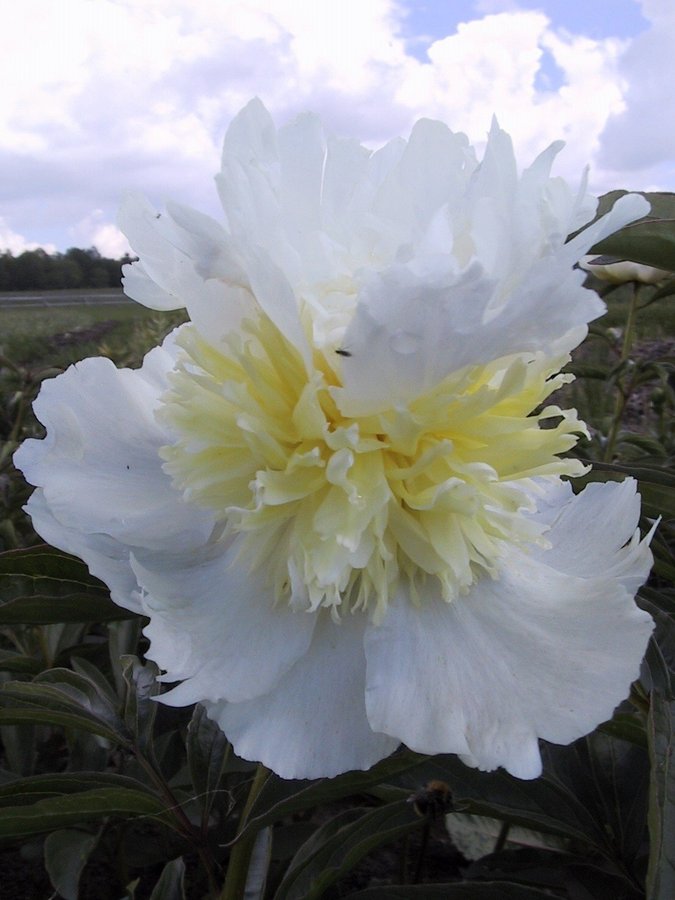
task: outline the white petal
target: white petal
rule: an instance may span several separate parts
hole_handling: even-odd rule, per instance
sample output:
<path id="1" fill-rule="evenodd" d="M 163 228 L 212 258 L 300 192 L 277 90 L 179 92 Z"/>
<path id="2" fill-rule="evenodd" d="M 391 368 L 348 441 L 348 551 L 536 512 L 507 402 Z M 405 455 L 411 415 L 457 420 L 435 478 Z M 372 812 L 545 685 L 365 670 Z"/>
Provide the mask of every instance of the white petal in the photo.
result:
<path id="1" fill-rule="evenodd" d="M 366 769 L 395 750 L 399 740 L 372 731 L 366 718 L 364 702 L 365 662 L 363 647 L 363 622 L 361 616 L 346 616 L 339 626 L 325 612 L 318 623 L 310 649 L 267 695 L 246 703 L 234 704 L 223 703 L 205 704 L 209 716 L 219 724 L 239 755 L 247 759 L 259 760 L 285 778 L 330 777 L 351 769 Z"/>
<path id="2" fill-rule="evenodd" d="M 311 356 L 300 320 L 294 286 L 300 279 L 302 268 L 299 252 L 287 235 L 316 221 L 320 182 L 316 184 L 316 163 L 313 143 L 309 150 L 311 158 L 310 169 L 314 174 L 306 188 L 297 174 L 298 162 L 292 159 L 293 129 L 289 127 L 286 138 L 278 136 L 268 112 L 259 100 L 253 100 L 233 120 L 225 138 L 221 171 L 216 177 L 222 204 L 227 217 L 233 242 L 238 249 L 246 284 L 262 309 L 308 361 Z M 285 223 L 283 214 L 293 207 L 294 199 L 300 204 L 296 220 Z M 311 134 L 317 130 L 311 117 L 307 121 Z M 302 249 L 304 233 L 295 235 Z"/>
<path id="3" fill-rule="evenodd" d="M 444 204 L 452 204 L 460 195 L 466 185 L 468 174 L 472 169 L 468 141 L 465 135 L 452 133 L 443 123 L 423 118 L 414 125 L 409 140 L 396 164 L 383 181 L 374 203 L 374 212 L 385 221 L 398 224 L 409 241 L 414 234 L 424 230 L 437 210 Z"/>
<path id="4" fill-rule="evenodd" d="M 86 534 L 104 534 L 123 544 L 166 549 L 200 545 L 206 541 L 214 525 L 210 513 L 186 505 L 162 469 L 158 450 L 169 438 L 154 416 L 160 393 L 166 388 L 165 373 L 174 366 L 171 352 L 158 347 L 148 355 L 141 370 L 119 370 L 106 358 L 91 358 L 72 366 L 62 375 L 44 382 L 34 407 L 37 418 L 48 428 L 44 440 L 26 440 L 15 455 L 15 462 L 30 483 L 42 488 L 45 501 L 53 517 L 67 528 Z"/>
<path id="5" fill-rule="evenodd" d="M 439 597 L 427 596 L 418 608 L 400 600 L 390 608 L 381 626 L 370 625 L 365 636 L 368 665 L 367 709 L 372 728 L 396 735 L 413 749 L 426 753 L 456 752 L 484 770 L 502 766 L 521 779 L 536 777 L 541 768 L 536 738 L 568 744 L 610 717 L 617 704 L 627 695 L 631 681 L 638 676 L 640 662 L 652 629 L 651 618 L 634 604 L 633 593 L 624 586 L 646 578 L 651 557 L 646 545 L 620 547 L 616 541 L 593 536 L 616 525 L 612 517 L 623 503 L 594 504 L 595 519 L 580 528 L 587 540 L 577 555 L 582 578 L 557 569 L 561 558 L 570 563 L 576 550 L 564 548 L 570 530 L 579 529 L 580 515 L 560 515 L 548 536 L 554 548 L 535 557 L 513 551 L 497 580 L 483 579 L 466 595 L 447 605 Z"/>
<path id="6" fill-rule="evenodd" d="M 167 213 L 159 213 L 140 195 L 129 195 L 120 207 L 119 224 L 135 251 L 142 255 L 142 262 L 133 264 L 125 273 L 124 287 L 130 297 L 154 308 L 165 309 L 186 307 L 193 322 L 203 336 L 216 346 L 232 331 L 238 329 L 243 318 L 255 316 L 257 308 L 239 251 L 222 227 L 211 218 L 181 205 L 169 204 Z"/>
<path id="7" fill-rule="evenodd" d="M 143 600 L 144 612 L 152 618 L 144 633 L 152 640 L 149 654 L 166 672 L 163 681 L 188 680 L 161 699 L 173 706 L 207 699 L 214 701 L 225 699 L 237 702 L 254 698 L 271 689 L 291 666 L 306 652 L 311 640 L 315 618 L 302 612 L 293 612 L 284 602 L 275 606 L 264 571 L 251 573 L 236 562 L 237 542 L 226 549 L 218 545 L 186 553 L 158 554 L 137 552 L 132 558 L 132 565 L 140 585 L 147 593 Z"/>
<path id="8" fill-rule="evenodd" d="M 173 295 L 158 285 L 150 276 L 140 260 L 123 266 L 122 271 L 123 275 L 122 280 L 124 291 L 128 297 L 151 309 L 166 311 L 184 307 L 184 301 L 180 298 Z"/>
<path id="9" fill-rule="evenodd" d="M 355 140 L 340 140 L 330 137 L 327 142 L 327 146 L 321 191 L 321 204 L 323 228 L 346 247 L 351 243 L 356 222 L 361 221 L 365 204 L 364 183 L 367 179 L 369 168 L 370 152 Z"/>
<path id="10" fill-rule="evenodd" d="M 483 364 L 511 353 L 557 349 L 561 337 L 603 313 L 605 306 L 594 293 L 582 288 L 583 274 L 550 259 L 535 263 L 526 278 L 497 310 L 491 309 L 498 284 L 476 263 L 459 274 L 448 269 L 446 273 L 417 275 L 407 266 L 393 266 L 382 274 L 370 276 L 361 291 L 355 315 L 343 339 L 352 356 L 342 367 L 343 390 L 337 392 L 341 409 L 346 415 L 364 415 L 405 402 L 434 386 L 450 373 L 469 365 Z"/>
<path id="11" fill-rule="evenodd" d="M 67 527 L 55 519 L 45 501 L 41 490 L 37 489 L 31 496 L 24 510 L 31 516 L 34 528 L 47 543 L 82 559 L 87 565 L 91 574 L 100 579 L 108 586 L 113 602 L 136 613 L 143 614 L 140 590 L 129 562 L 129 548 L 105 534 L 89 534 L 74 528 Z"/>
<path id="12" fill-rule="evenodd" d="M 216 182 L 231 234 L 235 236 L 257 236 L 257 243 L 267 247 L 280 232 L 278 143 L 276 128 L 268 112 L 259 99 L 253 99 L 232 120 L 225 137 L 220 174 L 216 176 Z"/>

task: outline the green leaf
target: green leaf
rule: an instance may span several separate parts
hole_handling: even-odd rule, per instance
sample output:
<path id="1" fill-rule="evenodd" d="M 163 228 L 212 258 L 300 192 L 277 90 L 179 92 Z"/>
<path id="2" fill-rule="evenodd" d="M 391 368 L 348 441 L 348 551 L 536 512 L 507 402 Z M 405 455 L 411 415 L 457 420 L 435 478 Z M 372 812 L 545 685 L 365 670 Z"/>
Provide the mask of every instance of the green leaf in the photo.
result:
<path id="1" fill-rule="evenodd" d="M 30 805 L 4 806 L 0 819 L 0 839 L 17 840 L 90 821 L 98 821 L 109 816 L 133 817 L 144 816 L 171 826 L 172 822 L 161 801 L 144 790 L 102 787 L 97 789 L 48 797 L 38 800 Z"/>
<path id="2" fill-rule="evenodd" d="M 165 865 L 162 871 L 162 873 L 151 894 L 149 900 L 185 900 L 184 882 L 185 872 L 185 865 L 182 858 L 178 857 Z"/>
<path id="3" fill-rule="evenodd" d="M 134 736 L 136 745 L 146 758 L 154 761 L 153 736 L 157 705 L 151 698 L 159 694 L 160 687 L 156 679 L 158 669 L 154 663 L 143 664 L 136 656 L 129 655 L 121 657 L 122 675 L 127 688 L 125 701 L 124 720 L 127 727 Z"/>
<path id="4" fill-rule="evenodd" d="M 610 255 L 622 260 L 630 260 L 669 271 L 675 271 L 675 194 L 664 192 L 647 193 L 641 192 L 650 202 L 652 207 L 649 215 L 621 229 L 590 248 L 589 253 Z M 612 207 L 618 198 L 628 192 L 619 189 L 601 197 L 597 215 L 603 214 Z"/>
<path id="5" fill-rule="evenodd" d="M 271 773 L 254 801 L 246 826 L 240 836 L 252 829 L 257 830 L 265 825 L 272 824 L 289 815 L 352 795 L 363 793 L 416 766 L 429 757 L 406 750 L 395 754 L 380 762 L 367 771 L 348 772 L 331 779 L 305 780 L 284 780 Z"/>
<path id="6" fill-rule="evenodd" d="M 346 875 L 359 861 L 376 848 L 421 827 L 424 821 L 415 812 L 412 804 L 404 800 L 371 810 L 357 809 L 347 810 L 319 828 L 300 849 L 288 867 L 285 877 L 274 896 L 274 900 L 314 900 L 323 896 L 328 887 Z"/>
<path id="7" fill-rule="evenodd" d="M 665 697 L 660 690 L 652 691 L 648 729 L 651 770 L 648 819 L 651 844 L 647 880 L 647 895 L 650 900 L 671 900 L 675 895 L 675 764 L 673 758 L 675 750 L 675 700 Z"/>
<path id="8" fill-rule="evenodd" d="M 32 577 L 42 576 L 71 583 L 77 583 L 83 586 L 103 586 L 101 582 L 90 574 L 86 564 L 77 558 L 56 549 L 46 544 L 42 544 L 31 548 L 7 551 L 0 553 L 0 575 L 28 575 Z"/>
<path id="9" fill-rule="evenodd" d="M 13 778 L 0 784 L 0 809 L 8 806 L 29 805 L 43 798 L 57 798 L 63 795 L 103 789 L 117 788 L 130 791 L 142 791 L 152 798 L 156 796 L 146 788 L 144 784 L 135 779 L 114 773 L 94 772 L 79 772 L 54 774 L 35 775 L 24 778 Z"/>
<path id="10" fill-rule="evenodd" d="M 25 550 L 12 550 L 0 554 L 0 594 L 5 600 L 0 607 L 0 625 L 27 624 L 51 624 L 65 622 L 99 622 L 135 618 L 136 614 L 117 606 L 111 601 L 108 588 L 89 573 L 86 566 L 79 560 L 45 545 Z"/>
<path id="11" fill-rule="evenodd" d="M 115 694 L 114 689 L 99 668 L 83 657 L 73 656 L 71 662 L 74 671 L 94 684 L 100 695 L 106 698 L 113 707 L 117 707 L 118 699 Z"/>
<path id="12" fill-rule="evenodd" d="M 641 308 L 643 308 L 658 300 L 671 296 L 675 293 L 675 278 L 671 278 L 666 281 L 646 300 Z"/>
<path id="13" fill-rule="evenodd" d="M 29 596 L 24 594 L 4 603 L 0 607 L 0 625 L 6 626 L 19 624 L 32 625 L 72 622 L 80 623 L 113 621 L 134 618 L 137 614 L 116 605 L 106 596 L 92 592 L 87 594 L 71 593 L 54 597 L 58 583 L 48 579 L 36 579 L 32 586 L 35 592 Z"/>
<path id="14" fill-rule="evenodd" d="M 612 719 L 600 725 L 598 730 L 605 734 L 627 741 L 643 749 L 647 749 L 647 738 L 644 724 L 639 715 L 631 713 L 616 713 Z"/>
<path id="15" fill-rule="evenodd" d="M 8 682 L 0 686 L 0 724 L 41 723 L 83 729 L 121 745 L 130 746 L 130 737 L 122 721 L 105 697 L 98 693 L 95 685 L 76 673 L 65 669 L 44 671 L 33 683 L 17 682 Z"/>
<path id="16" fill-rule="evenodd" d="M 10 651 L 4 650 L 0 650 L 0 671 L 5 671 L 23 674 L 36 675 L 42 670 L 42 666 L 39 660 L 31 656 L 27 656 Z"/>
<path id="17" fill-rule="evenodd" d="M 66 900 L 78 900 L 78 887 L 81 874 L 98 840 L 98 835 L 80 830 L 70 829 L 64 829 L 53 832 L 47 836 L 44 846 L 45 867 L 50 878 L 52 885 L 60 896 Z"/>
<path id="18" fill-rule="evenodd" d="M 489 882 L 471 882 L 425 885 L 393 885 L 371 888 L 351 894 L 353 900 L 553 900 L 554 896 L 549 891 L 525 886 L 521 884 L 501 881 L 491 881 Z"/>
<path id="19" fill-rule="evenodd" d="M 204 707 L 198 704 L 195 709 L 188 727 L 186 744 L 188 765 L 196 798 L 200 802 L 203 812 L 203 822 L 207 821 L 227 763 L 230 750 L 230 745 L 217 724 L 207 717 Z"/>
<path id="20" fill-rule="evenodd" d="M 611 472 L 633 477 L 641 483 L 675 489 L 675 474 L 671 469 L 660 466 L 635 465 L 612 463 L 583 459 L 582 461 L 588 464 L 592 464 L 595 470 Z"/>

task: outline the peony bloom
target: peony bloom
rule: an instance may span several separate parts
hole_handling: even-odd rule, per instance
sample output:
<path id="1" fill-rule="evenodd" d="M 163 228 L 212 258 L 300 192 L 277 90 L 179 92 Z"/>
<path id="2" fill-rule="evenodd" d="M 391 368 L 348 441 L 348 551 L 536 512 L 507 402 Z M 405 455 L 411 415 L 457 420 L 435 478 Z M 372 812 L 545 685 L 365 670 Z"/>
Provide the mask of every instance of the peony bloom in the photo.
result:
<path id="1" fill-rule="evenodd" d="M 150 655 L 177 686 L 160 698 L 169 705 L 202 702 L 242 757 L 261 761 L 287 778 L 318 777 L 370 766 L 403 743 L 422 753 L 452 752 L 484 770 L 501 766 L 522 779 L 541 772 L 538 738 L 567 744 L 609 718 L 637 673 L 653 624 L 633 601 L 652 564 L 648 543 L 636 532 L 640 504 L 634 482 L 592 484 L 575 497 L 567 479 L 584 471 L 577 460 L 561 458 L 585 429 L 574 413 L 545 402 L 569 377 L 559 372 L 604 306 L 573 266 L 593 243 L 646 212 L 645 199 L 630 195 L 568 244 L 564 237 L 594 217 L 595 201 L 548 174 L 559 145 L 553 145 L 519 176 L 509 138 L 494 125 L 480 164 L 465 137 L 434 121 L 418 121 L 407 143 L 397 139 L 373 154 L 358 143 L 327 136 L 310 114 L 277 131 L 262 104 L 254 100 L 235 118 L 226 137 L 218 183 L 226 224 L 174 204 L 161 214 L 139 197 L 124 203 L 120 224 L 141 260 L 125 270 L 125 291 L 152 309 L 187 308 L 191 322 L 179 328 L 135 370 L 117 370 L 106 358 L 87 359 L 44 385 L 34 407 L 48 434 L 21 446 L 15 460 L 36 489 L 27 507 L 44 539 L 83 558 L 119 604 L 149 616 Z"/>
<path id="2" fill-rule="evenodd" d="M 580 267 L 601 280 L 614 284 L 622 284 L 630 282 L 653 285 L 672 275 L 674 273 L 647 265 L 625 260 L 618 260 L 602 256 L 586 255 L 579 262 Z"/>

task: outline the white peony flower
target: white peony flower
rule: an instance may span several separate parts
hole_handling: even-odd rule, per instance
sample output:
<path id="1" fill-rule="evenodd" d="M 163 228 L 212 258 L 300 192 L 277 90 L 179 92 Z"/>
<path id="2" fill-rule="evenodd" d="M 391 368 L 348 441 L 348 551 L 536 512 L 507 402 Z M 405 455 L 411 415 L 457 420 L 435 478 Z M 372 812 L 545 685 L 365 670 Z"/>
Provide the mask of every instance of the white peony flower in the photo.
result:
<path id="1" fill-rule="evenodd" d="M 15 460 L 36 489 L 27 507 L 42 537 L 82 558 L 110 587 L 114 602 L 149 616 L 150 655 L 177 686 L 160 699 L 176 706 L 201 701 L 243 757 L 262 761 L 285 778 L 317 777 L 370 766 L 402 743 L 422 753 L 457 752 L 470 764 L 532 779 L 542 770 L 537 738 L 567 744 L 609 718 L 637 673 L 653 624 L 633 601 L 652 564 L 648 543 L 636 531 L 640 505 L 634 482 L 592 484 L 576 497 L 563 477 L 582 473 L 579 462 L 561 458 L 584 429 L 574 413 L 544 403 L 568 377 L 559 371 L 604 306 L 572 266 L 592 244 L 647 211 L 645 199 L 630 195 L 567 244 L 566 236 L 594 217 L 595 201 L 548 174 L 559 144 L 553 145 L 518 177 L 510 139 L 494 124 L 480 164 L 466 138 L 429 119 L 417 123 L 407 143 L 397 139 L 373 154 L 355 142 L 326 135 L 318 119 L 307 114 L 278 132 L 260 101 L 253 101 L 236 117 L 227 134 L 218 182 L 226 224 L 173 204 L 164 215 L 136 197 L 123 204 L 120 224 L 141 260 L 125 270 L 125 290 L 152 309 L 187 308 L 191 322 L 177 330 L 134 371 L 117 369 L 106 359 L 88 359 L 45 384 L 34 406 L 48 436 L 24 443 Z"/>

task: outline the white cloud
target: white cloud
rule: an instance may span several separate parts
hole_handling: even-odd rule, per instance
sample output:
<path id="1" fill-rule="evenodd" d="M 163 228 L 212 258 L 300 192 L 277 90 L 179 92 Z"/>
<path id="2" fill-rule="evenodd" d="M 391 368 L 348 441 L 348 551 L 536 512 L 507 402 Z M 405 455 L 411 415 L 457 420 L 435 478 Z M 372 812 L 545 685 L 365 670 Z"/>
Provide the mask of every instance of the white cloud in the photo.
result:
<path id="1" fill-rule="evenodd" d="M 621 185 L 627 165 L 656 177 L 648 157 L 675 157 L 655 108 L 643 113 L 652 129 L 649 147 L 635 135 L 641 99 L 660 61 L 672 79 L 674 63 L 655 32 L 646 47 L 612 39 L 594 40 L 560 30 L 543 12 L 519 10 L 513 0 L 482 0 L 482 9 L 494 12 L 460 25 L 457 31 L 430 45 L 428 62 L 407 54 L 402 25 L 408 0 L 169 0 L 22 0 L 3 13 L 0 53 L 0 166 L 3 175 L 0 198 L 5 219 L 15 231 L 65 246 L 96 208 L 102 213 L 83 238 L 94 243 L 94 227 L 112 227 L 120 197 L 128 189 L 142 189 L 159 205 L 168 196 L 218 215 L 217 200 L 210 176 L 217 170 L 223 133 L 232 115 L 253 95 L 260 95 L 280 123 L 307 108 L 320 112 L 332 130 L 376 145 L 407 130 L 420 115 L 440 117 L 478 142 L 484 138 L 493 112 L 512 134 L 523 165 L 553 140 L 562 136 L 569 141 L 558 170 L 573 180 L 590 160 L 592 182 L 598 190 Z M 669 15 L 672 0 L 643 0 L 646 15 L 662 24 Z M 547 91 L 540 70 L 547 55 L 561 76 Z M 654 63 L 641 63 L 642 56 L 654 52 Z M 99 241 L 115 242 L 111 232 Z"/>
<path id="2" fill-rule="evenodd" d="M 457 33 L 434 43 L 429 50 L 430 64 L 419 68 L 407 78 L 398 96 L 413 109 L 424 107 L 426 112 L 443 119 L 478 140 L 486 133 L 491 113 L 496 114 L 501 124 L 511 135 L 522 159 L 526 161 L 553 141 L 562 137 L 568 142 L 563 159 L 566 174 L 573 179 L 593 157 L 600 134 L 609 115 L 622 109 L 622 90 L 617 78 L 617 61 L 624 44 L 616 39 L 595 40 L 554 29 L 547 15 L 536 11 L 514 11 L 492 15 L 459 25 Z M 556 90 L 542 90 L 537 85 L 537 76 L 546 50 L 562 73 L 562 85 Z M 603 180 L 602 173 L 595 171 L 596 183 Z"/>
<path id="3" fill-rule="evenodd" d="M 94 209 L 74 226 L 69 229 L 70 243 L 74 246 L 86 248 L 93 246 L 105 257 L 118 259 L 127 254 L 133 255 L 132 251 L 126 238 L 114 223 L 106 220 L 104 209 Z"/>
<path id="4" fill-rule="evenodd" d="M 21 253 L 38 249 L 43 249 L 50 254 L 56 252 L 56 247 L 51 244 L 42 245 L 32 242 L 26 240 L 24 236 L 12 230 L 6 222 L 4 218 L 0 217 L 0 253 L 4 253 L 8 251 L 14 256 L 20 255 Z"/>
<path id="5" fill-rule="evenodd" d="M 651 182 L 665 181 L 675 190 L 675 118 L 672 93 L 675 80 L 675 7 L 671 0 L 642 0 L 643 15 L 651 21 L 651 27 L 633 40 L 620 57 L 619 72 L 626 86 L 623 109 L 609 119 L 600 141 L 600 160 L 605 167 L 615 173 L 626 173 L 633 187 L 645 187 Z"/>

